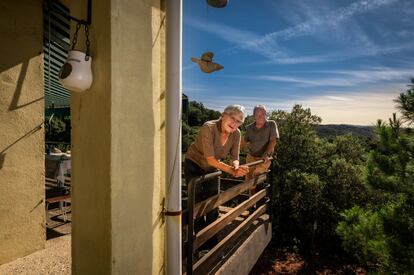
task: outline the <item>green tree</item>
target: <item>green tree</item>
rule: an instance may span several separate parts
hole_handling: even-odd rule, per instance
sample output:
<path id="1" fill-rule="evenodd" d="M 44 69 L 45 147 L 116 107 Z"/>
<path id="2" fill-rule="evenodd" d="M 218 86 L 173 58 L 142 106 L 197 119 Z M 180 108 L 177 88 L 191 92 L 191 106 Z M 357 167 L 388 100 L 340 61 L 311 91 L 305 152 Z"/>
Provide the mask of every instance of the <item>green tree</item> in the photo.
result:
<path id="1" fill-rule="evenodd" d="M 51 116 L 53 117 L 45 117 L 45 137 L 46 141 L 62 142 L 69 143 L 71 142 L 71 121 L 69 116 L 63 117 L 55 116 Z"/>
<path id="2" fill-rule="evenodd" d="M 370 153 L 366 166 L 366 182 L 371 187 L 369 195 L 373 199 L 363 208 L 355 207 L 342 213 L 343 219 L 337 227 L 337 232 L 341 236 L 344 248 L 363 263 L 367 263 L 377 267 L 378 271 L 388 273 L 392 272 L 407 273 L 414 270 L 414 160 L 414 136 L 409 129 L 404 131 L 401 126 L 403 122 L 394 115 L 387 124 L 379 119 L 377 126 L 377 148 Z M 412 97 L 412 83 L 411 89 L 397 99 L 403 112 L 404 119 L 411 123 L 413 122 L 414 114 L 412 107 L 409 102 Z"/>
<path id="3" fill-rule="evenodd" d="M 220 117 L 221 113 L 217 111 L 206 108 L 203 104 L 195 101 L 190 101 L 189 106 L 188 121 L 188 125 L 192 127 L 195 126 L 200 126 L 205 122 L 209 120 L 212 120 L 217 119 Z"/>
<path id="4" fill-rule="evenodd" d="M 386 239 L 388 237 L 384 234 L 384 230 L 379 213 L 365 210 L 359 206 L 355 206 L 350 209 L 345 211 L 342 215 L 343 220 L 338 225 L 337 230 L 338 234 L 342 236 L 342 244 L 345 249 L 350 252 L 361 262 L 369 266 L 374 266 L 377 264 L 381 264 L 387 266 L 389 265 L 389 253 Z"/>
<path id="5" fill-rule="evenodd" d="M 203 125 L 204 122 L 211 120 L 217 119 L 220 117 L 221 113 L 217 111 L 206 108 L 203 104 L 195 101 L 189 101 L 188 119 L 184 114 L 182 117 L 182 152 L 186 152 L 188 148 L 195 139 L 197 135 L 199 127 Z"/>
<path id="6" fill-rule="evenodd" d="M 199 127 L 195 126 L 194 127 L 190 127 L 187 123 L 183 121 L 182 124 L 182 152 L 186 152 L 188 149 L 188 148 L 195 139 L 198 132 Z"/>
<path id="7" fill-rule="evenodd" d="M 277 158 L 274 162 L 274 200 L 277 211 L 275 222 L 275 233 L 278 239 L 288 243 L 292 241 L 299 243 L 304 252 L 311 252 L 317 244 L 327 247 L 334 247 L 338 242 L 338 236 L 335 229 L 340 218 L 340 213 L 356 204 L 364 204 L 366 190 L 363 180 L 362 164 L 365 160 L 365 149 L 360 140 L 350 135 L 341 136 L 337 137 L 331 142 L 319 138 L 315 131 L 315 125 L 321 122 L 320 118 L 312 114 L 310 109 L 304 109 L 299 105 L 295 105 L 290 113 L 282 111 L 273 112 L 270 117 L 277 121 L 280 133 L 280 138 L 277 149 Z"/>
<path id="8" fill-rule="evenodd" d="M 414 121 L 414 78 L 413 78 L 408 86 L 409 87 L 405 93 L 401 93 L 398 98 L 393 101 L 397 103 L 397 108 L 399 109 L 402 114 L 403 118 L 407 121 L 411 123 Z"/>

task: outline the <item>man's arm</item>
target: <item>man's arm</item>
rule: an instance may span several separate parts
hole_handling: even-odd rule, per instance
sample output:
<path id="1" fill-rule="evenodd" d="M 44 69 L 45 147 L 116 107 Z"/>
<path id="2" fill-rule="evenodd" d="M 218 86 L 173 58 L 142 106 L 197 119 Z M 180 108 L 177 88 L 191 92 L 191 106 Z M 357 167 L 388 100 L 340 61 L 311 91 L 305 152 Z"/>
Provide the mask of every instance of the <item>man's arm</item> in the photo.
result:
<path id="1" fill-rule="evenodd" d="M 271 155 L 275 148 L 277 141 L 277 140 L 279 137 L 279 135 L 277 125 L 275 121 L 271 120 L 269 122 L 271 126 L 270 132 L 270 136 L 269 141 L 264 153 L 263 158 L 266 160 L 264 161 L 268 161 L 268 159 Z"/>
<path id="2" fill-rule="evenodd" d="M 266 163 L 266 160 L 267 162 L 269 158 L 274 150 L 275 146 L 276 146 L 277 140 L 275 137 L 271 137 L 269 140 L 269 141 L 264 154 L 263 157 Z"/>
<path id="3" fill-rule="evenodd" d="M 246 145 L 247 147 L 248 142 L 243 139 L 242 138 L 240 145 L 240 149 L 244 149 L 245 147 Z"/>

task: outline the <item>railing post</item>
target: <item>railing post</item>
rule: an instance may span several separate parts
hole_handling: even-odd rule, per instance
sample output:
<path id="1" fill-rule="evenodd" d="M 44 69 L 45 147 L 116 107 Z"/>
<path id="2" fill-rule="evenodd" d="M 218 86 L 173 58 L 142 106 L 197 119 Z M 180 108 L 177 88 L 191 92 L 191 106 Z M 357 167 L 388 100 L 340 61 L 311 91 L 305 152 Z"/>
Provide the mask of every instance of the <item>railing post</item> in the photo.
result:
<path id="1" fill-rule="evenodd" d="M 268 210 L 269 212 L 269 217 L 271 224 L 273 221 L 273 215 L 274 217 L 273 208 L 273 193 L 275 187 L 274 180 L 274 173 L 273 175 L 274 168 L 274 164 L 275 163 L 271 162 L 270 171 L 268 174 L 270 173 L 269 179 L 270 183 L 269 192 L 270 201 Z"/>
<path id="2" fill-rule="evenodd" d="M 195 189 L 197 185 L 214 178 L 219 177 L 222 173 L 221 171 L 217 171 L 209 174 L 191 179 L 188 185 L 188 201 L 187 205 L 188 213 L 188 217 L 187 248 L 187 275 L 193 275 L 193 251 L 194 233 L 193 235 L 194 227 L 194 216 L 193 211 L 194 213 L 195 197 Z"/>
<path id="3" fill-rule="evenodd" d="M 193 212 L 195 200 L 195 188 L 197 184 L 200 179 L 198 176 L 197 178 L 193 178 L 190 182 L 188 186 L 188 200 L 187 204 L 188 214 L 187 225 L 188 223 L 187 238 L 187 275 L 192 275 L 193 273 L 193 242 L 194 236 L 193 231 L 194 225 Z"/>

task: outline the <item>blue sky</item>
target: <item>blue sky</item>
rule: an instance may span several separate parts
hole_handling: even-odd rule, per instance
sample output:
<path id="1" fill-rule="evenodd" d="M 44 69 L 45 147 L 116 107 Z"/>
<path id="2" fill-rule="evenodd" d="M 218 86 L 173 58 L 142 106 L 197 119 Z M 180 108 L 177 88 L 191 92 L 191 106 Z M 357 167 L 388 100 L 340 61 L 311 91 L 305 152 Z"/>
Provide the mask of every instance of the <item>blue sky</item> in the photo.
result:
<path id="1" fill-rule="evenodd" d="M 271 110 L 290 110 L 294 104 L 301 104 L 323 118 L 322 123 L 373 125 L 378 118 L 387 119 L 396 111 L 393 99 L 406 90 L 406 86 L 414 75 L 414 2 L 410 0 L 376 0 L 356 1 L 310 0 L 306 1 L 278 0 L 230 0 L 226 8 L 220 9 L 208 7 L 205 0 L 183 0 L 183 91 L 193 100 L 201 102 L 207 107 L 221 111 L 229 104 L 239 104 L 244 105 L 250 115 L 253 105 L 264 104 Z M 215 52 L 214 61 L 224 66 L 223 70 L 206 75 L 200 71 L 197 64 L 191 62 L 190 57 L 199 57 L 206 51 Z"/>

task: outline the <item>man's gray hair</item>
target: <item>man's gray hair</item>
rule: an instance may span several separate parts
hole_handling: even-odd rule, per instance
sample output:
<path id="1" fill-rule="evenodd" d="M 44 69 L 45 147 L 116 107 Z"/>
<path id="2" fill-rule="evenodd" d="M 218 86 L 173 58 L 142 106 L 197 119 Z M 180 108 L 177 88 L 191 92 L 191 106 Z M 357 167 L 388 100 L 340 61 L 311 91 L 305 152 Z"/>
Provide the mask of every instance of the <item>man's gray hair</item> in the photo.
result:
<path id="1" fill-rule="evenodd" d="M 265 106 L 263 105 L 256 105 L 253 110 L 253 115 L 255 114 L 256 110 L 257 110 L 259 109 L 264 111 L 266 116 L 267 116 L 267 110 Z"/>
<path id="2" fill-rule="evenodd" d="M 245 118 L 245 108 L 243 106 L 236 104 L 234 105 L 230 105 L 225 108 L 223 113 L 225 113 L 229 115 L 236 113 L 240 113 L 242 114 L 243 122 Z"/>

